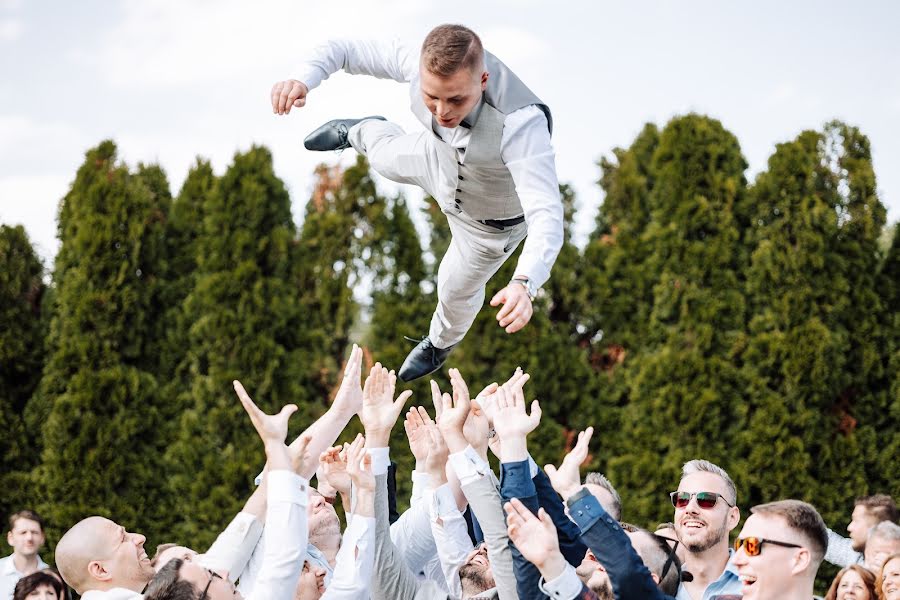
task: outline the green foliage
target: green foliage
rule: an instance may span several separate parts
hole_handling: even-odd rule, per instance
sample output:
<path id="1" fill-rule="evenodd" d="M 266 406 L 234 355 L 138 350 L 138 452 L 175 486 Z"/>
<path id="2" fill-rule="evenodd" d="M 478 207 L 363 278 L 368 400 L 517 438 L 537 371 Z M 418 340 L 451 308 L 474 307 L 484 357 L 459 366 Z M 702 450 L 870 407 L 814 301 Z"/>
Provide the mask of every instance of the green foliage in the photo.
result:
<path id="1" fill-rule="evenodd" d="M 302 390 L 304 364 L 297 359 L 303 338 L 297 288 L 292 281 L 295 228 L 291 218 L 289 197 L 283 184 L 273 173 L 269 151 L 257 147 L 237 155 L 223 177 L 210 186 L 202 164 L 187 190 L 193 190 L 198 178 L 203 226 L 192 241 L 197 266 L 194 285 L 184 302 L 184 322 L 188 324 L 187 346 L 180 372 L 190 373 L 184 412 L 180 415 L 178 436 L 170 445 L 166 456 L 170 500 L 174 522 L 167 541 L 172 539 L 204 549 L 235 514 L 252 491 L 253 478 L 261 469 L 264 461 L 259 442 L 230 384 L 239 378 L 263 410 L 272 413 L 285 404 L 297 401 L 302 410 L 294 422 L 306 422 L 315 410 Z M 196 192 L 186 191 L 181 200 Z"/>
<path id="2" fill-rule="evenodd" d="M 89 152 L 61 206 L 59 228 L 61 245 L 54 269 L 55 309 L 50 332 L 51 354 L 30 416 L 39 415 L 43 440 L 41 463 L 35 472 L 35 495 L 39 509 L 54 526 L 50 531 L 53 542 L 67 526 L 90 514 L 108 515 L 129 527 L 142 526 L 149 536 L 157 534 L 163 490 L 159 484 L 161 442 L 157 437 L 159 396 L 153 369 L 156 363 L 158 305 L 160 274 L 165 268 L 162 244 L 168 207 L 165 196 L 157 195 L 143 176 L 133 176 L 117 159 L 113 142 L 104 142 Z"/>
<path id="3" fill-rule="evenodd" d="M 43 267 L 31 244 L 23 227 L 0 225 L 0 430 L 3 434 L 0 438 L 0 489 L 5 490 L 0 501 L 0 514 L 6 515 L 26 507 L 33 501 L 29 494 L 29 472 L 36 462 L 37 455 L 30 450 L 35 446 L 34 439 L 39 432 L 26 428 L 22 416 L 27 402 L 37 385 L 43 367 L 46 318 L 41 304 L 46 288 L 42 279 Z"/>
<path id="4" fill-rule="evenodd" d="M 900 229 L 885 228 L 885 210 L 877 196 L 869 140 L 855 128 L 836 121 L 780 144 L 752 186 L 745 179 L 746 164 L 736 138 L 714 119 L 691 113 L 641 130 L 632 144 L 599 162 L 605 200 L 583 251 L 570 240 L 576 196 L 568 186 L 560 186 L 566 221 L 565 242 L 527 328 L 511 336 L 502 330 L 487 302 L 447 364 L 460 368 L 473 394 L 521 366 L 532 375 L 526 394 L 541 401 L 545 417 L 528 446 L 537 463 L 559 462 L 577 430 L 593 424 L 598 434 L 587 467 L 607 473 L 622 495 L 626 520 L 648 526 L 673 516 L 665 494 L 676 486 L 684 461 L 706 457 L 729 471 L 737 483 L 741 508 L 787 496 L 811 500 L 835 530 L 844 530 L 855 495 L 900 491 Z M 139 165 L 133 173 L 117 161 L 113 142 L 104 142 L 88 154 L 59 210 L 60 249 L 46 294 L 40 265 L 20 228 L 0 227 L 0 425 L 4 430 L 2 484 L 25 491 L 4 497 L 3 508 L 26 503 L 48 512 L 52 540 L 84 514 L 101 513 L 151 536 L 151 543 L 174 541 L 203 549 L 242 505 L 263 462 L 260 445 L 231 388 L 239 378 L 266 412 L 298 402 L 292 436 L 326 410 L 351 342 L 363 343 L 367 358 L 397 369 L 413 344 L 402 338 L 426 335 L 434 308 L 436 269 L 450 242 L 450 230 L 436 202 L 428 200 L 422 215 L 432 229 L 424 245 L 405 200 L 380 196 L 364 157 L 346 169 L 321 166 L 299 233 L 292 220 L 288 195 L 264 147 L 237 154 L 223 177 L 199 159 L 173 201 L 164 172 L 155 165 Z M 412 461 L 401 425 L 391 440 L 402 506 L 408 494 Z M 488 283 L 488 300 L 514 275 L 521 247 Z M 411 383 L 414 404 L 433 410 L 428 378 Z M 433 377 L 449 391 L 445 368 Z M 360 429 L 354 420 L 343 439 Z"/>

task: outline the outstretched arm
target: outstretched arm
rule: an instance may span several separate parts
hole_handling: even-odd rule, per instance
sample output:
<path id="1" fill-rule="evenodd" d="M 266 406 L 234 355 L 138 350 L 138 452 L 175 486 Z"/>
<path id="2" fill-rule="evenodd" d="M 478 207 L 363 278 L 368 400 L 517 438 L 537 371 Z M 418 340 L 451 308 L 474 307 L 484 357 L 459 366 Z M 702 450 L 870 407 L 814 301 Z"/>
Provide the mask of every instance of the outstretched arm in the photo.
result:
<path id="1" fill-rule="evenodd" d="M 278 82 L 273 86 L 271 94 L 273 111 L 277 114 L 288 114 L 292 107 L 300 108 L 305 105 L 306 97 L 310 90 L 314 89 L 333 74 L 341 70 L 351 74 L 362 74 L 384 79 L 392 79 L 398 82 L 409 82 L 415 77 L 418 67 L 418 51 L 396 40 L 390 42 L 367 40 L 334 39 L 315 47 L 302 62 L 296 78 Z"/>

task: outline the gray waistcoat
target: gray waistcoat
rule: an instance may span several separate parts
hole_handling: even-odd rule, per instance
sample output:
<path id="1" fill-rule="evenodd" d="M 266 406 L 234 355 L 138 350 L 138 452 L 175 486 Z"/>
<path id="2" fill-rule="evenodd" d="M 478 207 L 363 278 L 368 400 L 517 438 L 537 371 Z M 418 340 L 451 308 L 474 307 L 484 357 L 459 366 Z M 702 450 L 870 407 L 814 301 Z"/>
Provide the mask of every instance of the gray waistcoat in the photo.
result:
<path id="1" fill-rule="evenodd" d="M 515 189 L 515 184 L 501 157 L 501 142 L 505 118 L 510 113 L 530 105 L 535 105 L 543 111 L 547 118 L 549 128 L 552 134 L 552 120 L 549 108 L 504 64 L 492 54 L 485 52 L 485 65 L 490 75 L 482 100 L 464 120 L 462 126 L 470 126 L 471 134 L 465 153 L 464 161 L 457 160 L 458 177 L 455 206 L 476 220 L 507 219 L 523 215 L 523 210 Z M 410 88 L 412 112 L 430 131 L 434 132 L 435 122 L 433 116 L 425 105 L 417 79 Z M 456 154 L 448 145 L 449 151 L 441 154 L 450 157 Z"/>

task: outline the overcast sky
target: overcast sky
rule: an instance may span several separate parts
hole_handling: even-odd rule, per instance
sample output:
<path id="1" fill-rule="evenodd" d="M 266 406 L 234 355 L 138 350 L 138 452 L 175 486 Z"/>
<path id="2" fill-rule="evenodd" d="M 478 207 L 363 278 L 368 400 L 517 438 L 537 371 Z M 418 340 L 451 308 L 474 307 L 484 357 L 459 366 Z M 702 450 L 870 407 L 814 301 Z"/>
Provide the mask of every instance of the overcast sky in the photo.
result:
<path id="1" fill-rule="evenodd" d="M 894 222 L 900 215 L 900 2 L 756 1 L 609 2 L 596 0 L 366 1 L 246 0 L 0 0 L 0 223 L 23 223 L 48 266 L 57 249 L 55 212 L 88 148 L 109 137 L 117 143 L 121 158 L 133 167 L 140 161 L 161 163 L 176 194 L 196 156 L 207 157 L 221 174 L 235 152 L 259 143 L 272 149 L 277 174 L 288 184 L 298 222 L 311 189 L 313 167 L 319 162 L 352 161 L 353 150 L 339 156 L 304 151 L 301 139 L 329 118 L 382 114 L 411 130 L 421 127 L 409 112 L 406 86 L 358 76 L 336 75 L 311 94 L 306 108 L 281 118 L 270 113 L 269 91 L 274 81 L 293 77 L 304 49 L 330 37 L 399 38 L 418 41 L 439 22 L 463 22 L 479 32 L 487 48 L 504 60 L 552 108 L 559 179 L 575 186 L 580 207 L 576 232 L 581 240 L 591 228 L 600 201 L 598 159 L 617 146 L 627 146 L 648 120 L 662 125 L 673 116 L 695 111 L 716 117 L 737 136 L 749 164 L 748 179 L 763 169 L 776 144 L 836 117 L 858 126 L 871 140 L 880 196 Z M 414 202 L 422 196 L 411 188 L 403 188 Z"/>

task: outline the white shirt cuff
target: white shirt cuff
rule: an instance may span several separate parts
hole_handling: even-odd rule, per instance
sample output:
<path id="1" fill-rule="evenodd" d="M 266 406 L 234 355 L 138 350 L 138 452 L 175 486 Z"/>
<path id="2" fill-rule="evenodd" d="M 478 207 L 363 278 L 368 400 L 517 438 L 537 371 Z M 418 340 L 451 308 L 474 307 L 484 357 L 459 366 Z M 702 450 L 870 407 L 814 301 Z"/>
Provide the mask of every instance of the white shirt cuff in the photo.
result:
<path id="1" fill-rule="evenodd" d="M 389 448 L 385 447 L 386 448 L 373 448 L 365 450 L 371 458 L 372 464 L 372 472 L 375 476 L 387 474 L 390 463 Z"/>
<path id="2" fill-rule="evenodd" d="M 529 453 L 527 456 L 528 462 L 529 464 L 530 476 L 533 480 L 537 476 L 539 468 Z"/>
<path id="3" fill-rule="evenodd" d="M 582 590 L 582 582 L 578 577 L 573 566 L 567 563 L 565 570 L 556 578 L 550 581 L 545 581 L 542 576 L 539 585 L 539 589 L 554 600 L 572 600 L 578 598 Z"/>
<path id="4" fill-rule="evenodd" d="M 490 465 L 482 458 L 478 454 L 470 444 L 464 451 L 450 454 L 449 460 L 462 486 L 469 484 L 485 476 L 490 469 Z"/>
<path id="5" fill-rule="evenodd" d="M 303 507 L 307 506 L 309 484 L 308 480 L 290 470 L 282 469 L 270 471 L 268 475 L 268 501 L 295 503 Z"/>

